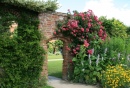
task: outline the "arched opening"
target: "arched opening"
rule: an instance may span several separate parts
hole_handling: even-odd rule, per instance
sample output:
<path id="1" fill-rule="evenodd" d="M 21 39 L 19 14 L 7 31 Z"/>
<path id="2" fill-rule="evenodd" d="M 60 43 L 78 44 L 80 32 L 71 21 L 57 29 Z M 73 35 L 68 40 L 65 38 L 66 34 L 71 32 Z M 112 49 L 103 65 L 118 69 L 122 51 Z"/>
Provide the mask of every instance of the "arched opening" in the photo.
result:
<path id="1" fill-rule="evenodd" d="M 47 40 L 43 40 L 46 42 L 43 42 L 43 48 L 48 52 L 47 44 L 50 42 L 48 41 L 55 40 L 59 40 L 63 41 L 63 47 L 62 51 L 63 49 L 62 54 L 62 59 L 63 57 L 62 64 L 61 68 L 62 67 L 61 69 L 62 71 L 61 70 L 62 78 L 62 79 L 67 80 L 68 76 L 67 73 L 68 75 L 68 67 L 69 61 L 71 58 L 71 54 L 70 56 L 69 51 L 66 50 L 66 46 L 68 46 L 69 42 L 70 41 L 63 37 L 54 37 Z M 43 70 L 41 74 L 44 76 L 48 76 L 48 62 L 49 64 L 48 59 L 48 53 L 47 54 L 46 52 L 45 59 L 43 67 Z M 54 63 L 56 64 L 55 61 Z"/>
<path id="2" fill-rule="evenodd" d="M 48 51 L 47 52 L 48 57 L 47 55 L 48 63 L 48 76 L 52 76 L 60 78 L 62 78 L 62 70 L 63 64 L 62 66 L 63 62 L 63 51 L 62 53 L 63 49 L 63 41 L 56 39 L 58 40 L 52 39 L 54 40 L 50 40 L 47 44 Z"/>

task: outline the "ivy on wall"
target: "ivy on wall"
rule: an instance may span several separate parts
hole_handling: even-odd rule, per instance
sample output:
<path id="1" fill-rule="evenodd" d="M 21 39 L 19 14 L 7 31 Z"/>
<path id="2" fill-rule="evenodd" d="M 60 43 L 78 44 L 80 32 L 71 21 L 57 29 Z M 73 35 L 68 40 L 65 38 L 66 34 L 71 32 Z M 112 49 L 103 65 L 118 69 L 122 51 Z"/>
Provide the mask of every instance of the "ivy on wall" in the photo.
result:
<path id="1" fill-rule="evenodd" d="M 42 72 L 42 67 L 44 59 L 43 54 L 45 53 L 43 49 L 40 45 L 40 42 L 41 36 L 38 30 L 38 26 L 39 22 L 37 16 L 38 18 L 38 13 L 36 12 L 25 9 L 18 7 L 17 8 L 13 6 L 4 4 L 0 4 L 0 88 L 37 88 L 37 84 L 40 76 L 41 70 Z M 12 21 L 14 21 L 18 23 L 18 26 L 16 34 L 17 36 L 10 37 L 10 35 L 12 35 L 9 31 L 9 26 L 10 26 Z"/>

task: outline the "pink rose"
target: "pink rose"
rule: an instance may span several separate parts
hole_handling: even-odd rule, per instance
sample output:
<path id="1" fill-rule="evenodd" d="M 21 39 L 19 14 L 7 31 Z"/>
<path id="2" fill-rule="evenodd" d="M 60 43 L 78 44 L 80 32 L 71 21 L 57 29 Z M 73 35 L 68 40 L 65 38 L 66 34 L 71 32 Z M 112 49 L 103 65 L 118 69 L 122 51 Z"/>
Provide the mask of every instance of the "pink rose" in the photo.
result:
<path id="1" fill-rule="evenodd" d="M 84 32 L 84 28 L 81 28 L 81 31 Z"/>
<path id="2" fill-rule="evenodd" d="M 103 34 L 103 30 L 101 28 L 98 33 L 98 34 L 100 38 Z"/>
<path id="3" fill-rule="evenodd" d="M 91 23 L 88 23 L 88 28 L 92 27 L 91 26 Z"/>
<path id="4" fill-rule="evenodd" d="M 93 54 L 93 50 L 91 49 L 86 51 L 88 52 L 88 54 L 92 55 Z"/>
<path id="5" fill-rule="evenodd" d="M 87 47 L 89 46 L 89 44 L 85 39 L 84 41 L 84 46 Z"/>
<path id="6" fill-rule="evenodd" d="M 54 33 L 56 36 L 56 31 Z"/>
<path id="7" fill-rule="evenodd" d="M 89 32 L 89 28 L 86 28 L 86 32 Z"/>

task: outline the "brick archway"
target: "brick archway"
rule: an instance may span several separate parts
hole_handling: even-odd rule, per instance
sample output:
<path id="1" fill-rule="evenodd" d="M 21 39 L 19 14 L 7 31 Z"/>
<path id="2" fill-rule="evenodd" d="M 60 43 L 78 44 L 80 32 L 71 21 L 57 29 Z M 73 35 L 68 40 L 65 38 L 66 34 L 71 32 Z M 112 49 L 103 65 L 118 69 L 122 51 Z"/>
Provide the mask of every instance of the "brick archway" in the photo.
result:
<path id="1" fill-rule="evenodd" d="M 46 44 L 43 45 L 47 46 L 47 44 L 49 41 L 54 39 L 54 40 L 57 40 L 58 39 L 58 40 L 62 40 L 63 41 L 63 64 L 62 64 L 62 77 L 63 79 L 67 79 L 67 74 L 68 74 L 68 63 L 69 63 L 70 55 L 69 55 L 69 52 L 66 50 L 66 47 L 68 45 L 69 41 L 67 39 L 64 38 L 59 36 L 58 37 L 53 37 L 53 38 L 51 38 L 50 39 L 46 41 Z M 47 60 L 48 60 L 47 56 L 46 56 L 46 60 L 45 60 L 46 64 L 48 64 L 48 61 Z M 48 75 L 48 71 L 47 71 L 47 68 L 46 68 L 47 73 L 46 74 Z M 46 51 L 48 51 L 46 46 Z M 42 67 L 45 68 L 45 67 Z M 44 48 L 45 49 L 45 48 Z M 45 66 L 45 65 L 44 66 Z M 46 65 L 47 66 L 47 65 Z"/>
<path id="2" fill-rule="evenodd" d="M 59 39 L 63 41 L 63 63 L 62 74 L 62 78 L 66 80 L 68 75 L 67 76 L 68 70 L 68 66 L 70 58 L 71 60 L 71 55 L 69 53 L 66 49 L 66 47 L 69 43 L 70 42 L 69 39 L 64 37 L 65 36 L 59 35 L 56 36 L 53 34 L 56 29 L 56 22 L 60 20 L 64 20 L 66 16 L 66 14 L 64 13 L 55 13 L 49 12 L 47 13 L 40 13 L 39 16 L 40 23 L 39 26 L 40 31 L 44 36 L 44 37 L 41 42 L 42 45 L 45 50 L 47 51 L 47 44 L 50 40 L 55 39 Z M 47 78 L 48 74 L 48 70 L 47 65 L 48 64 L 47 53 L 45 56 L 45 59 L 43 67 L 42 76 L 46 76 Z"/>

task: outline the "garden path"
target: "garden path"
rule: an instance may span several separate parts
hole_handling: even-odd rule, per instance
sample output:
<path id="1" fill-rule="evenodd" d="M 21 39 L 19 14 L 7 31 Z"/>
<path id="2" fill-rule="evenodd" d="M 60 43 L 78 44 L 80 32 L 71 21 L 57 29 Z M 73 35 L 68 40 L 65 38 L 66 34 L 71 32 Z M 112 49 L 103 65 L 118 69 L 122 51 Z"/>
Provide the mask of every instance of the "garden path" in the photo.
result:
<path id="1" fill-rule="evenodd" d="M 47 61 L 55 61 L 64 60 L 62 59 L 51 59 L 49 60 Z"/>
<path id="2" fill-rule="evenodd" d="M 49 85 L 55 88 L 99 88 L 98 85 L 94 85 L 94 86 L 82 84 L 76 83 L 68 82 L 59 78 L 54 77 L 52 76 L 48 76 L 48 85 Z"/>

